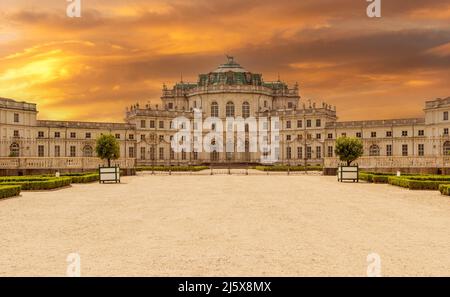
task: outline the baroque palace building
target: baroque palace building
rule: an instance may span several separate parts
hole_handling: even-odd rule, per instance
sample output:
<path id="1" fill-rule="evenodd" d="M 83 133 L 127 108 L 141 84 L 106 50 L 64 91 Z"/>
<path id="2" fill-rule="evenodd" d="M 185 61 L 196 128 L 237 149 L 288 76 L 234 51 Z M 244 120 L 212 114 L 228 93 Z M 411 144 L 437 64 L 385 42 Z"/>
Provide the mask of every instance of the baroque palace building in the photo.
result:
<path id="1" fill-rule="evenodd" d="M 170 145 L 172 137 L 178 130 L 173 127 L 173 118 L 184 117 L 193 121 L 195 110 L 200 110 L 203 118 L 216 117 L 224 121 L 228 117 L 257 118 L 279 118 L 279 136 L 278 163 L 293 165 L 324 165 L 326 174 L 333 174 L 339 162 L 334 155 L 334 141 L 341 136 L 360 137 L 364 143 L 365 155 L 358 160 L 361 167 L 380 171 L 395 170 L 429 172 L 446 172 L 450 164 L 450 146 L 449 127 L 450 98 L 426 101 L 423 118 L 341 122 L 337 120 L 336 108 L 324 103 L 318 104 L 301 100 L 298 83 L 291 87 L 279 80 L 274 82 L 265 82 L 261 75 L 246 70 L 230 57 L 226 62 L 208 74 L 200 74 L 196 83 L 179 82 L 170 88 L 164 85 L 160 104 L 153 106 L 136 104 L 126 109 L 125 123 L 109 123 L 38 120 L 36 104 L 0 98 L 0 170 L 2 174 L 39 172 L 56 170 L 67 171 L 90 170 L 104 163 L 95 157 L 95 139 L 102 134 L 114 134 L 120 144 L 121 158 L 115 162 L 123 168 L 148 165 L 241 164 L 256 164 L 261 162 L 261 152 L 250 152 L 248 139 L 253 132 L 247 131 L 244 152 L 208 152 L 174 152 Z M 204 135 L 210 131 L 204 130 Z"/>

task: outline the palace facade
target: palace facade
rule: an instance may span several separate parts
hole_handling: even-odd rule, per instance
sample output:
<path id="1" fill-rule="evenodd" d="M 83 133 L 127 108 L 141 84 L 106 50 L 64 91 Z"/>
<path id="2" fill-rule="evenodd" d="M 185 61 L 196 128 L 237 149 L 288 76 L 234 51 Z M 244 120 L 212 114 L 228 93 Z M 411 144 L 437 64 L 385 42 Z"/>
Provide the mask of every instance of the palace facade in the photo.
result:
<path id="1" fill-rule="evenodd" d="M 319 104 L 302 101 L 298 84 L 291 86 L 282 81 L 264 82 L 262 75 L 248 71 L 233 60 L 230 56 L 226 62 L 207 74 L 200 74 L 196 83 L 179 82 L 170 88 L 163 86 L 161 103 L 153 106 L 136 104 L 126 109 L 125 123 L 108 123 L 38 120 L 36 104 L 0 98 L 0 168 L 1 172 L 44 170 L 88 170 L 103 164 L 94 154 L 95 138 L 104 133 L 115 135 L 120 144 L 121 158 L 116 163 L 125 168 L 147 165 L 228 164 L 256 164 L 261 162 L 261 152 L 250 152 L 249 145 L 250 130 L 246 135 L 245 152 L 218 152 L 174 152 L 171 148 L 171 139 L 177 131 L 172 125 L 175 118 L 184 117 L 193 121 L 195 110 L 200 110 L 204 119 L 210 117 L 218 118 L 224 121 L 228 117 L 279 119 L 279 136 L 278 163 L 294 165 L 324 165 L 326 173 L 333 173 L 339 162 L 334 155 L 334 141 L 341 136 L 349 136 L 361 138 L 364 144 L 365 155 L 358 161 L 361 167 L 382 171 L 393 170 L 432 172 L 446 172 L 450 165 L 450 146 L 449 127 L 450 98 L 426 101 L 423 118 L 357 121 L 343 122 L 337 120 L 336 107 L 323 103 Z"/>

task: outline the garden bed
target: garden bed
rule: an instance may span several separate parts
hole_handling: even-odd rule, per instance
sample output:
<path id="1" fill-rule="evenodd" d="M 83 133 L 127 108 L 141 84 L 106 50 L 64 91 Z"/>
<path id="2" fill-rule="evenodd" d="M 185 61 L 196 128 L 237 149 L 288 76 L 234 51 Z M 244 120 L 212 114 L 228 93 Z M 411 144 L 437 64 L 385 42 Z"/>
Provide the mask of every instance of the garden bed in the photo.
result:
<path id="1" fill-rule="evenodd" d="M 4 186 L 0 185 L 0 199 L 12 197 L 17 196 L 19 195 L 21 190 L 21 186 L 15 185 L 8 185 Z"/>
<path id="2" fill-rule="evenodd" d="M 70 185 L 72 181 L 72 177 L 55 177 L 33 176 L 27 176 L 19 177 L 16 176 L 12 177 L 4 177 L 0 178 L 0 186 L 17 185 L 21 187 L 21 190 L 49 190 L 64 187 Z"/>

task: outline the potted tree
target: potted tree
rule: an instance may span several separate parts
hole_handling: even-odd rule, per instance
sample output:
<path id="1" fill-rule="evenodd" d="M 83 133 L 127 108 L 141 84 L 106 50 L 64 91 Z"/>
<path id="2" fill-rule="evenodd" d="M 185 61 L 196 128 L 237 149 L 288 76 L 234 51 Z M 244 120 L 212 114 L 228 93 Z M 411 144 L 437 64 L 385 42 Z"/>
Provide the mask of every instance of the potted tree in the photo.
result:
<path id="1" fill-rule="evenodd" d="M 103 160 L 107 160 L 108 164 L 107 167 L 99 166 L 99 182 L 103 183 L 107 181 L 120 182 L 120 166 L 111 167 L 111 160 L 117 160 L 120 156 L 120 147 L 118 142 L 116 138 L 112 135 L 101 135 L 97 140 L 95 149 L 97 156 Z"/>
<path id="2" fill-rule="evenodd" d="M 359 182 L 359 169 L 358 165 L 352 165 L 352 162 L 356 160 L 363 155 L 363 145 L 362 141 L 358 138 L 348 137 L 339 137 L 336 141 L 335 150 L 335 154 L 339 157 L 340 161 L 346 162 L 344 164 L 340 164 L 338 168 L 338 181 L 350 180 L 354 182 Z"/>

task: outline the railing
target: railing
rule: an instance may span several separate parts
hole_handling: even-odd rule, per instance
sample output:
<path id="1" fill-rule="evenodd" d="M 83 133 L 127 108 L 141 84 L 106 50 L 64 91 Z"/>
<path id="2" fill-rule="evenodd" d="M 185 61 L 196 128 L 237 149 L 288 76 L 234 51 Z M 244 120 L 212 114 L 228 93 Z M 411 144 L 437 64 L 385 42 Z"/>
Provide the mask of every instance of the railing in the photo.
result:
<path id="1" fill-rule="evenodd" d="M 70 157 L 55 158 L 35 157 L 22 157 L 20 158 L 0 158 L 0 169 L 94 169 L 107 164 L 106 160 L 104 161 L 98 158 Z M 136 160 L 133 158 L 124 158 L 111 161 L 112 165 L 117 165 L 122 168 L 131 168 L 135 167 Z"/>
<path id="2" fill-rule="evenodd" d="M 450 157 L 404 157 L 400 156 L 394 157 L 387 157 L 368 156 L 359 158 L 355 161 L 359 166 L 361 168 L 417 168 L 443 168 L 450 167 Z M 337 168 L 342 162 L 337 159 L 339 158 L 324 158 L 324 168 Z"/>

